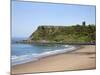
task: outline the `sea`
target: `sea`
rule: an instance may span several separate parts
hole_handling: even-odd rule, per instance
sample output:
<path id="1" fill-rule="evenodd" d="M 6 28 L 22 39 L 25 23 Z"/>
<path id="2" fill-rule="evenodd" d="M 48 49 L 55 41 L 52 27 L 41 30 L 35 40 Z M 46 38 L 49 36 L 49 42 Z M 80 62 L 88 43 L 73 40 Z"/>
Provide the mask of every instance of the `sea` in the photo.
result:
<path id="1" fill-rule="evenodd" d="M 44 57 L 50 56 L 63 53 L 71 51 L 76 49 L 77 47 L 73 45 L 61 44 L 38 44 L 40 43 L 36 44 L 35 43 L 31 44 L 17 43 L 15 42 L 17 41 L 19 41 L 26 38 L 12 38 L 11 43 L 11 62 L 12 66 L 25 63 L 29 62 L 34 61 L 34 62 L 39 60 Z"/>

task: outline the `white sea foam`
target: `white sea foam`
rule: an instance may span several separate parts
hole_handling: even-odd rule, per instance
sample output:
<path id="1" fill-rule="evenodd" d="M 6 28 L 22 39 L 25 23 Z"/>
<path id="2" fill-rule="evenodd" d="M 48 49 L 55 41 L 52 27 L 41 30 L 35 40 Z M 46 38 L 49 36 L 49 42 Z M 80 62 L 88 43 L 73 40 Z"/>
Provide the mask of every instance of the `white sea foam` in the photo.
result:
<path id="1" fill-rule="evenodd" d="M 65 47 L 69 47 L 69 45 L 62 45 Z"/>
<path id="2" fill-rule="evenodd" d="M 12 56 L 12 65 L 22 64 L 28 62 L 32 61 L 36 61 L 40 59 L 41 58 L 48 56 L 59 54 L 63 53 L 74 50 L 77 48 L 75 46 L 71 46 L 65 45 L 63 46 L 68 48 L 66 48 L 57 50 L 45 52 L 36 54 L 36 53 L 24 55 L 18 56 Z"/>
<path id="3" fill-rule="evenodd" d="M 35 54 L 30 54 L 32 55 L 27 55 L 15 56 L 12 57 L 12 65 L 15 65 L 24 63 L 29 62 L 33 60 L 34 61 L 39 60 L 36 58 L 38 54 L 33 55 Z M 36 56 L 36 57 L 35 58 L 35 56 Z"/>

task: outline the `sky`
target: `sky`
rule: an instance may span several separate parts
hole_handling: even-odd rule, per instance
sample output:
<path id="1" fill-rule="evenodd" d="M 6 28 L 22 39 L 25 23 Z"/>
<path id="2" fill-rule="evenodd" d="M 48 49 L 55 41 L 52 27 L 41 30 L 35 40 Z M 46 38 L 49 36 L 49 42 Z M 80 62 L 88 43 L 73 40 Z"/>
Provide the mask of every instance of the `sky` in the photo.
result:
<path id="1" fill-rule="evenodd" d="M 12 16 L 11 14 L 12 18 L 12 37 L 16 37 L 27 38 L 36 30 L 38 26 L 42 25 L 46 25 L 63 26 L 68 26 L 72 25 L 81 24 L 83 20 L 84 22 L 85 20 L 86 24 L 95 24 L 95 6 L 85 5 L 77 5 L 61 4 L 48 3 L 36 2 L 26 2 L 16 1 L 12 1 Z"/>

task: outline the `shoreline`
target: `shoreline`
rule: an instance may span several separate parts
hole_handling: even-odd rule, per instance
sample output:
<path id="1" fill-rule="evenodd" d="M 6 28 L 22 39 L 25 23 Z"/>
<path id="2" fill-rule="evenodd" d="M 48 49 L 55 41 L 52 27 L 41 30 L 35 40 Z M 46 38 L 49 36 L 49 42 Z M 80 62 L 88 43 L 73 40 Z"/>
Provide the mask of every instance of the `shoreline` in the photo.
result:
<path id="1" fill-rule="evenodd" d="M 78 70 L 91 69 L 95 69 L 96 67 L 96 61 L 95 57 L 96 59 L 95 55 L 96 53 L 95 49 L 95 45 L 85 45 L 78 49 L 70 52 L 66 52 L 61 54 L 51 55 L 53 56 L 48 56 L 38 60 L 38 61 L 35 62 L 33 61 L 26 63 L 13 66 L 11 68 L 12 72 L 11 70 L 12 74 L 26 73 L 30 73 L 45 72 L 60 71 L 67 71 Z"/>
<path id="2" fill-rule="evenodd" d="M 61 49 L 60 50 L 58 49 L 58 50 L 54 50 L 54 51 L 48 51 L 48 52 L 44 52 L 44 53 L 39 54 L 39 56 L 35 57 L 34 56 L 31 56 L 33 59 L 30 59 L 28 60 L 28 59 L 26 61 L 24 60 L 24 62 L 22 61 L 16 63 L 16 64 L 12 62 L 12 66 L 17 66 L 17 65 L 21 65 L 22 64 L 28 63 L 32 61 L 33 62 L 34 61 L 34 62 L 37 62 L 38 60 L 43 59 L 43 58 L 50 57 L 50 56 L 55 56 L 55 55 L 64 54 L 64 53 L 69 53 L 69 52 L 75 51 L 75 50 L 82 48 L 81 46 L 78 46 L 78 45 L 69 45 L 69 48 Z M 66 45 L 64 45 L 65 47 Z M 24 59 L 24 58 L 23 59 Z"/>
<path id="3" fill-rule="evenodd" d="M 61 44 L 74 45 L 96 45 L 96 43 L 94 42 L 58 42 L 52 41 L 52 42 L 44 40 L 36 41 L 28 39 L 29 40 L 23 40 L 17 41 L 14 43 L 18 43 L 31 44 Z"/>

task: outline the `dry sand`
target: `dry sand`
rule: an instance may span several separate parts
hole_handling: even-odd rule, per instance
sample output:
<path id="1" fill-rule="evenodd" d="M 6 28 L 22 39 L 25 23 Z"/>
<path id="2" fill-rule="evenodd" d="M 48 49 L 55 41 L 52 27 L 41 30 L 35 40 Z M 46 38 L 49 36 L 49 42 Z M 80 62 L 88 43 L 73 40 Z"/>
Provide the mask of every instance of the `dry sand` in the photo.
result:
<path id="1" fill-rule="evenodd" d="M 81 46 L 83 47 L 79 49 L 68 53 L 60 54 L 54 56 L 50 56 L 45 58 L 43 58 L 35 62 L 32 62 L 34 61 L 28 63 L 17 65 L 12 67 L 12 69 L 11 73 L 13 74 L 28 73 L 44 72 L 59 71 L 67 71 L 72 70 L 70 71 L 75 70 L 80 70 L 91 69 L 95 69 L 96 67 L 96 55 L 95 57 L 96 52 L 95 45 L 88 45 L 84 46 Z"/>

